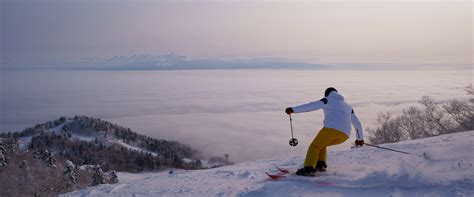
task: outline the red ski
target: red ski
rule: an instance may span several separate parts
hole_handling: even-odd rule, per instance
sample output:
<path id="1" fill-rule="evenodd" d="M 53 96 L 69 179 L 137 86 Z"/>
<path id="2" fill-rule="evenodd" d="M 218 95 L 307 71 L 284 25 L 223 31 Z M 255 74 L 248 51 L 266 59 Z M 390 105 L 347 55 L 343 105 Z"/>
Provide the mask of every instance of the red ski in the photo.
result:
<path id="1" fill-rule="evenodd" d="M 281 178 L 285 178 L 286 176 L 286 174 L 276 174 L 272 175 L 274 174 L 270 174 L 267 172 L 264 173 L 268 176 L 270 176 L 268 177 L 272 180 L 277 180 Z"/>
<path id="2" fill-rule="evenodd" d="M 279 172 L 276 174 L 271 174 L 267 172 L 264 173 L 272 180 L 278 180 L 278 179 L 286 177 L 289 173 L 289 170 L 277 167 L 276 167 Z"/>
<path id="3" fill-rule="evenodd" d="M 301 177 L 299 176 L 292 176 L 295 174 L 290 173 L 290 171 L 286 169 L 284 169 L 277 167 L 277 170 L 280 171 L 276 174 L 271 174 L 267 172 L 264 173 L 269 177 L 271 181 L 276 181 L 285 178 L 290 177 L 288 176 L 295 177 Z M 330 186 L 334 185 L 333 183 L 319 180 L 311 180 L 311 182 L 321 186 Z M 313 176 L 313 177 L 317 177 L 322 175 L 321 174 Z"/>
<path id="4" fill-rule="evenodd" d="M 279 167 L 275 167 L 282 173 L 288 174 L 289 172 L 289 170 L 280 168 Z"/>

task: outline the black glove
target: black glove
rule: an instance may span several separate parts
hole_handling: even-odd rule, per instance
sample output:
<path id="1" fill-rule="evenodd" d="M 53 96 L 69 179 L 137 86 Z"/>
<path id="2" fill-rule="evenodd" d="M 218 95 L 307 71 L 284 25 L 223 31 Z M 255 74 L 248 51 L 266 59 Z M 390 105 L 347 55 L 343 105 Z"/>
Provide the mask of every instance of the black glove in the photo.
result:
<path id="1" fill-rule="evenodd" d="M 294 113 L 293 109 L 289 107 L 290 108 L 286 108 L 285 113 L 289 114 L 288 115 L 292 113 Z"/>
<path id="2" fill-rule="evenodd" d="M 357 146 L 363 146 L 364 142 L 364 140 L 355 140 L 356 147 Z"/>

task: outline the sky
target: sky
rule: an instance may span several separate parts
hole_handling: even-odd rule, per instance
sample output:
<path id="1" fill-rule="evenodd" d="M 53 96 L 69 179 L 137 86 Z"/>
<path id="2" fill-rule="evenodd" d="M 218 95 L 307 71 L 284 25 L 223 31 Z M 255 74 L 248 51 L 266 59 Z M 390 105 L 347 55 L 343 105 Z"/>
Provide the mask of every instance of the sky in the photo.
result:
<path id="1" fill-rule="evenodd" d="M 279 57 L 299 60 L 311 63 L 336 64 L 367 64 L 388 63 L 411 64 L 472 64 L 473 29 L 472 16 L 472 1 L 433 1 L 429 0 L 411 1 L 364 1 L 360 0 L 312 1 L 236 1 L 232 0 L 216 1 L 157 1 L 139 0 L 135 1 L 113 0 L 93 1 L 89 0 L 75 1 L 51 0 L 38 1 L 34 0 L 1 0 L 0 5 L 0 64 L 5 65 L 40 65 L 73 63 L 85 58 L 109 58 L 115 56 L 127 56 L 137 54 L 159 54 L 176 53 L 192 58 Z"/>

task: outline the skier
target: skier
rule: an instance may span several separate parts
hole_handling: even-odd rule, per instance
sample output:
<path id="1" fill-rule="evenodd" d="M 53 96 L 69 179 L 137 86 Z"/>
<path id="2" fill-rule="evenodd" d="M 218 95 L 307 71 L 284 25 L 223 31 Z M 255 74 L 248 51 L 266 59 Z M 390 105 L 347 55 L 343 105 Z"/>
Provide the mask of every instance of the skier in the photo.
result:
<path id="1" fill-rule="evenodd" d="M 339 94 L 335 88 L 330 87 L 325 90 L 325 97 L 320 100 L 297 106 L 286 108 L 285 112 L 289 115 L 292 113 L 298 113 L 314 111 L 319 109 L 323 109 L 324 115 L 324 127 L 319 132 L 310 145 L 307 152 L 303 168 L 297 170 L 296 174 L 302 176 L 314 176 L 315 172 L 325 172 L 327 167 L 326 162 L 327 156 L 326 147 L 343 143 L 350 137 L 351 123 L 353 124 L 356 130 L 357 138 L 355 142 L 356 146 L 362 146 L 364 143 L 362 126 L 350 105 L 345 102 L 343 96 Z"/>

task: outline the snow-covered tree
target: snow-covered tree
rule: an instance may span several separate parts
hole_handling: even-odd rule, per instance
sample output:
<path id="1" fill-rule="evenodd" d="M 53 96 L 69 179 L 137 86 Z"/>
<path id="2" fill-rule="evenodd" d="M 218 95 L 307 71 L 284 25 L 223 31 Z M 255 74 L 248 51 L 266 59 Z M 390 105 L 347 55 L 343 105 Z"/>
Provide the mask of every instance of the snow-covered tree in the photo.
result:
<path id="1" fill-rule="evenodd" d="M 5 166 L 9 163 L 7 161 L 6 158 L 3 153 L 0 152 L 0 167 Z"/>
<path id="2" fill-rule="evenodd" d="M 33 152 L 33 158 L 38 159 L 42 159 L 42 155 L 40 151 L 36 150 L 37 151 Z"/>
<path id="3" fill-rule="evenodd" d="M 48 167 L 55 168 L 56 168 L 55 161 L 54 156 L 53 158 L 53 154 L 50 150 L 46 150 L 44 153 L 43 159 L 46 163 Z"/>
<path id="4" fill-rule="evenodd" d="M 68 184 L 72 185 L 76 185 L 78 184 L 77 173 L 78 175 L 77 169 L 73 162 L 69 160 L 66 160 L 65 163 L 65 170 L 63 174 L 63 178 L 67 181 L 68 181 Z"/>
<path id="5" fill-rule="evenodd" d="M 7 152 L 5 148 L 1 145 L 0 146 L 0 168 L 1 166 L 5 166 L 8 164 L 7 157 L 6 159 Z"/>
<path id="6" fill-rule="evenodd" d="M 118 176 L 115 170 L 113 170 L 109 173 L 109 177 L 110 175 L 109 183 L 114 184 L 118 183 L 119 182 L 118 177 Z"/>
<path id="7" fill-rule="evenodd" d="M 92 176 L 92 181 L 91 186 L 95 186 L 101 184 L 105 184 L 104 177 L 104 175 L 103 170 L 102 170 L 100 165 L 96 165 L 94 168 L 94 172 Z"/>
<path id="8" fill-rule="evenodd" d="M 0 146 L 0 152 L 4 154 L 7 154 L 7 152 L 3 145 L 1 143 Z"/>

